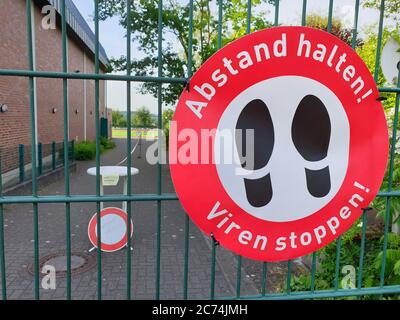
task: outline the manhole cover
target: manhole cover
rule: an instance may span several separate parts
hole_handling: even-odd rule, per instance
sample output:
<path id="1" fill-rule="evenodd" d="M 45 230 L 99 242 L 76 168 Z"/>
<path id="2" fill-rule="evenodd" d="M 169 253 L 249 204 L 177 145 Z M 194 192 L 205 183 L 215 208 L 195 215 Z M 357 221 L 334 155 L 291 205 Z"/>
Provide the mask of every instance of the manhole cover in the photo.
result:
<path id="1" fill-rule="evenodd" d="M 39 262 L 39 266 L 40 276 L 45 275 L 41 273 L 42 268 L 47 265 L 55 267 L 57 277 L 67 277 L 67 257 L 65 252 L 61 252 L 47 255 L 41 258 Z M 71 253 L 71 274 L 74 275 L 82 273 L 87 271 L 91 269 L 96 266 L 96 260 L 95 256 L 91 255 L 92 256 L 81 253 Z M 32 263 L 28 268 L 28 272 L 32 275 L 34 275 L 34 264 Z"/>

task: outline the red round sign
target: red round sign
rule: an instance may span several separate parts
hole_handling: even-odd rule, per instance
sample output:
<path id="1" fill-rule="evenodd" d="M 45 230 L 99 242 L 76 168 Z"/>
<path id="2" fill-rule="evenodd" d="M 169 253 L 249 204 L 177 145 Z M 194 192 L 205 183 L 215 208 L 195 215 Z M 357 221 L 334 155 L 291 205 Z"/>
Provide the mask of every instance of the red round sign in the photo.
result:
<path id="1" fill-rule="evenodd" d="M 100 212 L 101 224 L 101 250 L 105 252 L 114 252 L 119 250 L 126 246 L 127 242 L 127 222 L 128 220 L 127 213 L 119 208 L 109 207 L 104 209 Z M 89 239 L 93 246 L 97 248 L 97 240 L 98 242 L 97 233 L 97 214 L 94 214 L 91 219 L 88 226 L 88 233 Z M 131 220 L 131 237 L 133 233 L 133 226 Z"/>
<path id="2" fill-rule="evenodd" d="M 329 33 L 307 27 L 277 27 L 253 33 L 231 43 L 212 56 L 195 74 L 180 98 L 170 130 L 170 151 L 169 158 L 172 178 L 178 196 L 184 208 L 193 220 L 205 233 L 214 237 L 222 246 L 248 258 L 265 261 L 279 261 L 292 259 L 312 252 L 330 243 L 349 228 L 356 221 L 378 192 L 385 172 L 388 154 L 388 133 L 386 119 L 375 83 L 366 65 L 351 47 Z"/>

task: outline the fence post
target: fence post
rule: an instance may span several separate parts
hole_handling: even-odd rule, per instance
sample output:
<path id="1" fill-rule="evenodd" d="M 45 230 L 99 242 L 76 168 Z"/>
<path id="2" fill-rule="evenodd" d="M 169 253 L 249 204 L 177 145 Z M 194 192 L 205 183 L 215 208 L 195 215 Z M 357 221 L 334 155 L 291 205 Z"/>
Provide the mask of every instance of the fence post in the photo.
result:
<path id="1" fill-rule="evenodd" d="M 19 147 L 19 175 L 20 183 L 24 182 L 25 178 L 25 162 L 24 160 L 25 148 L 23 144 L 20 144 Z"/>
<path id="2" fill-rule="evenodd" d="M 69 152 L 69 150 L 65 150 L 64 146 L 65 146 L 64 140 L 65 141 L 64 139 L 63 141 L 63 145 L 61 150 L 62 152 L 62 165 L 65 166 L 65 155 L 64 157 L 65 152 Z"/>
<path id="3" fill-rule="evenodd" d="M 71 143 L 71 157 L 70 159 L 73 163 L 74 159 L 74 152 L 75 140 L 72 140 Z"/>
<path id="4" fill-rule="evenodd" d="M 43 148 L 42 143 L 39 143 L 38 146 L 38 174 L 39 176 L 42 175 L 43 171 Z"/>
<path id="5" fill-rule="evenodd" d="M 52 170 L 54 171 L 56 168 L 56 144 L 54 140 L 52 143 Z"/>

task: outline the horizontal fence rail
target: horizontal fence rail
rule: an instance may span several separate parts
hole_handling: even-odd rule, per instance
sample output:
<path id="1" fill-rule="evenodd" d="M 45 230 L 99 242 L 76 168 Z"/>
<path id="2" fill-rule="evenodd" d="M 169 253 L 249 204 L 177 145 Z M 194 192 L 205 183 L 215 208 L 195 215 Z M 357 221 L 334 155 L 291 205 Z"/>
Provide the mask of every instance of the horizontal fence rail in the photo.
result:
<path id="1" fill-rule="evenodd" d="M 157 76 L 141 76 L 131 74 L 132 42 L 134 31 L 131 27 L 131 15 L 127 14 L 126 42 L 127 74 L 103 74 L 100 70 L 100 36 L 99 0 L 93 0 L 94 7 L 95 47 L 94 51 L 95 69 L 94 73 L 78 73 L 68 72 L 66 1 L 61 0 L 62 72 L 44 71 L 35 71 L 34 60 L 34 52 L 35 48 L 32 27 L 32 13 L 31 8 L 34 4 L 32 0 L 25 0 L 26 10 L 28 70 L 0 69 L 0 76 L 25 77 L 29 79 L 29 97 L 30 123 L 32 135 L 32 147 L 37 144 L 34 80 L 38 78 L 63 79 L 62 95 L 64 118 L 63 126 L 64 130 L 63 157 L 65 184 L 65 194 L 44 196 L 38 195 L 38 175 L 43 172 L 35 170 L 42 167 L 42 157 L 37 157 L 43 153 L 43 148 L 31 148 L 30 155 L 32 187 L 32 194 L 28 196 L 2 196 L 2 182 L 0 173 L 0 264 L 1 296 L 3 300 L 7 299 L 7 287 L 4 224 L 4 206 L 14 204 L 32 204 L 34 264 L 34 299 L 40 299 L 39 240 L 39 205 L 49 203 L 64 204 L 64 211 L 58 213 L 65 218 L 65 237 L 67 260 L 67 277 L 66 298 L 70 300 L 74 295 L 71 284 L 72 280 L 71 263 L 71 203 L 92 203 L 96 205 L 97 213 L 97 247 L 101 247 L 101 230 L 100 205 L 104 202 L 127 201 L 128 222 L 132 216 L 132 202 L 155 202 L 156 236 L 154 299 L 162 298 L 160 291 L 162 268 L 162 214 L 164 201 L 178 201 L 177 195 L 163 192 L 161 163 L 157 163 L 157 191 L 151 194 L 132 194 L 131 167 L 132 158 L 131 149 L 131 140 L 132 82 L 145 82 L 157 84 L 157 128 L 163 129 L 162 113 L 163 109 L 163 84 L 179 84 L 186 85 L 194 72 L 193 52 L 195 27 L 194 22 L 195 4 L 193 0 L 187 1 L 189 11 L 188 24 L 188 55 L 187 76 L 177 77 L 168 77 L 164 75 L 163 32 L 164 5 L 162 0 L 158 0 L 158 14 L 156 18 L 158 23 L 157 62 Z M 242 295 L 243 259 L 239 255 L 232 263 L 236 269 L 234 295 L 225 297 L 216 296 L 216 266 L 220 252 L 217 241 L 212 237 L 210 251 L 210 295 L 203 298 L 218 299 L 259 299 L 263 300 L 286 299 L 314 299 L 347 297 L 376 296 L 387 294 L 400 294 L 400 285 L 385 285 L 385 265 L 387 256 L 391 206 L 393 197 L 400 197 L 400 191 L 393 187 L 394 158 L 396 150 L 400 85 L 396 87 L 380 87 L 379 92 L 396 95 L 390 153 L 388 185 L 377 195 L 386 199 L 383 245 L 382 266 L 380 274 L 380 287 L 363 287 L 363 275 L 366 239 L 367 212 L 363 212 L 359 262 L 356 289 L 340 289 L 339 284 L 341 257 L 343 249 L 341 236 L 336 242 L 335 278 L 331 290 L 320 290 L 316 287 L 317 259 L 317 251 L 311 255 L 311 281 L 309 291 L 295 292 L 292 287 L 293 271 L 293 261 L 287 261 L 286 285 L 283 293 L 268 293 L 268 271 L 273 263 L 262 263 L 262 281 L 259 295 Z M 127 98 L 127 195 L 101 195 L 100 190 L 100 83 L 103 80 L 126 82 Z M 70 156 L 70 150 L 75 148 L 68 143 L 69 135 L 68 111 L 70 106 L 68 100 L 69 80 L 95 80 L 95 100 L 94 105 L 96 129 L 96 180 L 95 195 L 72 195 L 70 189 L 69 164 L 72 160 Z M 186 214 L 184 225 L 182 290 L 184 299 L 189 299 L 188 285 L 191 268 L 195 261 L 190 260 L 190 220 Z M 374 77 L 377 82 L 380 68 L 385 7 L 385 1 L 381 0 L 378 30 L 375 70 Z M 130 223 L 127 223 L 128 245 L 126 249 L 126 297 L 129 301 L 132 297 L 132 268 Z M 221 48 L 223 44 L 224 4 L 225 0 L 215 0 L 215 9 L 218 16 L 217 35 L 217 47 Z M 97 296 L 99 300 L 103 298 L 102 275 L 103 258 L 102 251 L 97 250 Z M 354 26 L 352 30 L 352 48 L 356 47 L 359 21 L 360 1 L 354 0 Z M 247 0 L 246 33 L 252 33 L 252 20 L 253 2 Z M 334 0 L 325 0 L 329 6 L 327 31 L 332 32 Z M 272 25 L 278 26 L 281 8 L 280 1 L 275 0 Z M 308 5 L 306 0 L 299 0 L 301 4 L 301 25 L 306 26 Z M 51 146 L 51 168 L 56 169 L 56 147 L 54 142 Z M 25 163 L 26 151 L 23 147 L 19 147 L 20 162 Z M 133 0 L 125 0 L 126 12 L 133 10 Z M 20 180 L 25 181 L 25 169 L 20 174 Z M 163 139 L 158 139 L 159 147 L 162 147 Z"/>
<path id="2" fill-rule="evenodd" d="M 18 70 L 4 69 L 0 69 L 0 75 L 5 76 L 24 77 L 47 78 L 85 80 L 103 80 L 120 81 L 143 82 L 166 83 L 177 83 L 186 84 L 189 80 L 185 78 L 158 77 L 154 76 L 137 76 L 127 75 L 105 74 L 87 74 L 81 73 L 59 72 L 40 71 Z"/>

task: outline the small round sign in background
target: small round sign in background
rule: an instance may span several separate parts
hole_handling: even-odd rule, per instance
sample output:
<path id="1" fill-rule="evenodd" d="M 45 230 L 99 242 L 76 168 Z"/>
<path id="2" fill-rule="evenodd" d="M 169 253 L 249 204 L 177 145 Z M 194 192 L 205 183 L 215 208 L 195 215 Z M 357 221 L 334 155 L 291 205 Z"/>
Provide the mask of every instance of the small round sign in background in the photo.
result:
<path id="1" fill-rule="evenodd" d="M 216 53 L 194 74 L 187 89 L 181 95 L 174 117 L 177 136 L 170 135 L 170 159 L 178 159 L 170 164 L 172 178 L 178 196 L 184 208 L 191 218 L 206 234 L 214 237 L 222 246 L 248 258 L 265 261 L 280 261 L 292 259 L 312 252 L 332 242 L 355 222 L 377 194 L 383 179 L 388 157 L 388 132 L 386 120 L 375 83 L 366 65 L 352 48 L 331 34 L 307 27 L 278 27 L 255 32 L 231 43 Z M 254 129 L 254 160 L 249 167 L 243 161 L 230 163 L 216 158 L 224 143 L 224 131 Z M 184 135 L 188 128 L 200 138 L 195 148 L 199 161 L 181 163 L 179 157 L 182 149 L 194 151 L 186 146 L 194 134 Z M 200 137 L 202 130 L 216 130 L 210 148 L 204 148 Z M 234 137 L 232 153 L 241 157 L 245 146 Z M 202 164 L 200 155 L 205 149 L 211 150 L 213 162 Z"/>
<path id="2" fill-rule="evenodd" d="M 101 250 L 105 252 L 114 252 L 119 250 L 126 246 L 127 242 L 127 222 L 128 220 L 127 213 L 119 208 L 109 207 L 104 209 L 100 212 L 101 224 Z M 93 246 L 97 248 L 98 243 L 97 232 L 97 214 L 94 214 L 91 219 L 88 226 L 88 233 L 89 239 Z M 133 233 L 133 225 L 131 220 L 131 237 Z"/>

